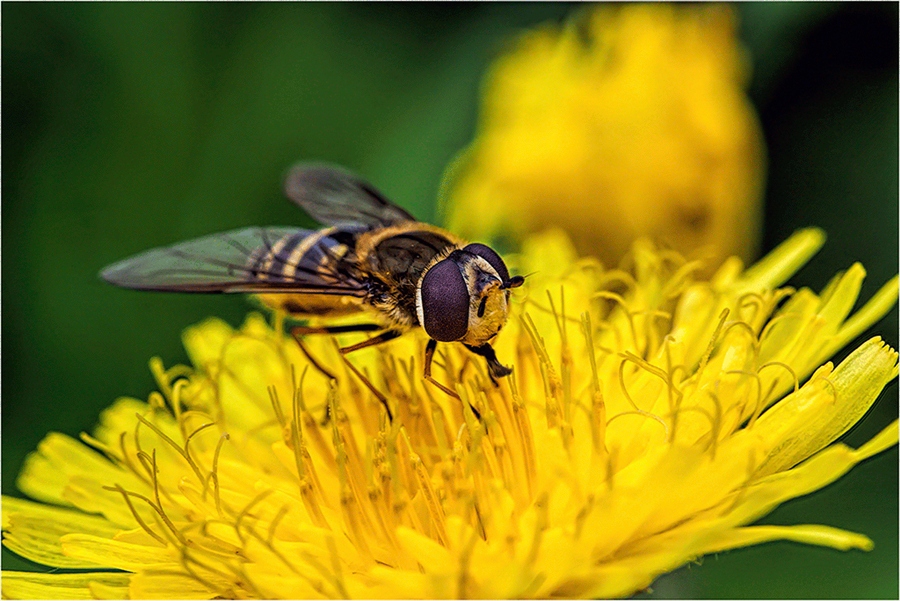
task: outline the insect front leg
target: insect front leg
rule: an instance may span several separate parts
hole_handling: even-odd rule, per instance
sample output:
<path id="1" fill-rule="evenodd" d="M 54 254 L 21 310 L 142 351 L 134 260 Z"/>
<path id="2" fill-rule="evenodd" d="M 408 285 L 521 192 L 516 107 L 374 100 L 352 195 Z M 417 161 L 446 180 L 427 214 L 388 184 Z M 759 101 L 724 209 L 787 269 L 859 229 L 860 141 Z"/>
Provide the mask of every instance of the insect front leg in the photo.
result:
<path id="1" fill-rule="evenodd" d="M 513 370 L 501 364 L 497 358 L 494 350 L 488 342 L 480 346 L 465 345 L 470 351 L 485 358 L 487 363 L 490 376 L 495 385 L 497 385 L 497 379 L 508 376 Z"/>
<path id="2" fill-rule="evenodd" d="M 462 400 L 460 396 L 454 391 L 442 384 L 432 377 L 431 370 L 433 359 L 437 344 L 437 340 L 429 339 L 425 349 L 424 370 L 424 379 L 434 385 L 446 394 L 458 400 Z M 476 418 L 481 421 L 481 413 L 469 402 L 469 406 Z"/>
<path id="3" fill-rule="evenodd" d="M 431 374 L 431 368 L 435 351 L 437 345 L 437 341 L 433 339 L 429 339 L 425 349 L 424 368 L 424 376 L 425 380 L 433 384 L 445 393 L 459 400 L 461 400 L 457 393 L 434 379 Z"/>

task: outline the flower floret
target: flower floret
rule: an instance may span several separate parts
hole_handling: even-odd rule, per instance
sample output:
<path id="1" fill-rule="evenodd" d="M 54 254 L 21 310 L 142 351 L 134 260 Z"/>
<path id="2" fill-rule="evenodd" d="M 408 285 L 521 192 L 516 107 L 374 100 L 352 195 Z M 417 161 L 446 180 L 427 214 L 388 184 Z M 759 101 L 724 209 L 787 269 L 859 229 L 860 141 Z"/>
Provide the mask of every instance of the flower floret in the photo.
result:
<path id="1" fill-rule="evenodd" d="M 853 465 L 897 443 L 896 421 L 856 451 L 835 441 L 863 417 L 898 370 L 898 354 L 876 337 L 862 344 L 837 366 L 820 361 L 894 306 L 898 290 L 890 283 L 851 316 L 864 272 L 855 266 L 835 278 L 822 294 L 777 287 L 822 244 L 821 232 L 806 229 L 749 270 L 730 260 L 710 280 L 697 276 L 697 265 L 641 240 L 620 268 L 604 269 L 596 260 L 579 258 L 563 233 L 553 231 L 527 240 L 513 267 L 532 276 L 514 302 L 512 318 L 496 341 L 497 354 L 515 366 L 513 375 L 494 385 L 483 365 L 455 345 L 443 345 L 434 362 L 434 376 L 461 395 L 462 402 L 426 385 L 420 374 L 425 339 L 414 333 L 343 359 L 337 348 L 355 340 L 353 336 L 306 338 L 307 351 L 339 377 L 334 382 L 315 369 L 295 342 L 256 314 L 236 330 L 214 318 L 187 329 L 183 339 L 194 367 L 150 364 L 161 390 L 144 401 L 120 398 L 81 441 L 52 432 L 27 460 L 19 488 L 37 501 L 5 498 L 3 508 L 4 543 L 12 550 L 44 565 L 92 571 L 76 574 L 4 572 L 3 594 L 12 597 L 266 598 L 623 597 L 650 585 L 657 576 L 708 553 L 779 539 L 849 549 L 870 549 L 867 537 L 823 525 L 755 526 L 751 523 L 791 498 L 811 493 L 844 475 Z M 345 363 L 346 359 L 382 393 L 395 417 Z"/>

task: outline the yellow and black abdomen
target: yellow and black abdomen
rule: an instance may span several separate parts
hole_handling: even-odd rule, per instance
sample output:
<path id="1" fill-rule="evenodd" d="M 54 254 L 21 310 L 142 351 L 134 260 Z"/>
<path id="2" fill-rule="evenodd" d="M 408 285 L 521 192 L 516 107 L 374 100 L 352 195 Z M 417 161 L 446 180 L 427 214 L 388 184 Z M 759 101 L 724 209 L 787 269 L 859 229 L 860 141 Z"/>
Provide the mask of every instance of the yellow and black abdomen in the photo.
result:
<path id="1" fill-rule="evenodd" d="M 354 313 L 364 309 L 368 281 L 359 266 L 356 245 L 358 238 L 369 228 L 356 226 L 327 228 L 323 230 L 299 230 L 283 237 L 267 247 L 261 248 L 251 257 L 248 266 L 255 277 L 269 281 L 296 282 L 297 292 L 291 292 L 288 287 L 285 291 L 268 294 L 259 294 L 258 298 L 267 306 L 284 311 L 295 316 L 334 316 Z"/>

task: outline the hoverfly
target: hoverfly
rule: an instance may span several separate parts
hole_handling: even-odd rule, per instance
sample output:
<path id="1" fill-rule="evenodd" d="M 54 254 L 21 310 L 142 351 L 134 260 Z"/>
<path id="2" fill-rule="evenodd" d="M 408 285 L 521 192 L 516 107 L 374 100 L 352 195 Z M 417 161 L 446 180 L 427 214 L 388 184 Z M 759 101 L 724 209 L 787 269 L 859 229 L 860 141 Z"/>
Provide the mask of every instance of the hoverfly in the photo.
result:
<path id="1" fill-rule="evenodd" d="M 415 220 L 408 212 L 390 202 L 369 183 L 341 168 L 323 164 L 300 163 L 292 168 L 284 180 L 284 194 L 327 228 L 318 230 L 281 227 L 256 227 L 215 234 L 171 246 L 152 249 L 107 267 L 100 276 L 113 285 L 139 290 L 216 293 L 256 293 L 264 304 L 298 318 L 367 312 L 374 323 L 325 327 L 294 326 L 292 333 L 313 365 L 329 377 L 334 377 L 307 352 L 300 337 L 314 333 L 377 332 L 371 339 L 340 349 L 342 354 L 386 342 L 415 327 L 422 327 L 429 336 L 424 359 L 424 378 L 458 399 L 458 395 L 431 377 L 431 366 L 437 342 L 458 342 L 485 359 L 492 380 L 509 375 L 512 371 L 499 362 L 490 343 L 507 321 L 510 290 L 524 284 L 523 276 L 512 276 L 500 255 L 482 243 L 467 244 L 449 232 Z M 386 400 L 369 385 L 385 406 L 391 416 Z"/>

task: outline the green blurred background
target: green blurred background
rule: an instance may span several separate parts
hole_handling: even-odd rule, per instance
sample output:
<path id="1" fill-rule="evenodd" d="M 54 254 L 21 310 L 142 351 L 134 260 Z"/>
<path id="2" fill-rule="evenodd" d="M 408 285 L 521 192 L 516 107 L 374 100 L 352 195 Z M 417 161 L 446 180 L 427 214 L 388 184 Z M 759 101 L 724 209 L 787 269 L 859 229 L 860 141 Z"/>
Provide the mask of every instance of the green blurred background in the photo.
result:
<path id="1" fill-rule="evenodd" d="M 24 457 L 50 429 L 75 435 L 92 427 L 98 413 L 120 394 L 144 398 L 154 387 L 146 362 L 157 354 L 169 365 L 187 360 L 179 343 L 182 328 L 212 314 L 238 325 L 249 306 L 241 297 L 139 294 L 106 286 L 95 275 L 106 264 L 149 247 L 247 225 L 307 225 L 311 223 L 280 195 L 280 175 L 294 160 L 316 158 L 340 163 L 360 172 L 423 220 L 436 220 L 435 195 L 444 166 L 473 136 L 481 75 L 517 31 L 548 20 L 559 21 L 578 8 L 563 4 L 2 4 L 2 226 L 2 493 L 15 494 L 15 478 Z M 755 71 L 750 92 L 762 120 L 769 156 L 764 245 L 767 251 L 801 225 L 820 225 L 830 234 L 827 246 L 791 283 L 821 288 L 833 273 L 860 259 L 870 275 L 861 295 L 866 298 L 898 271 L 898 4 L 739 4 L 742 34 Z M 895 447 L 817 494 L 788 503 L 762 521 L 766 523 L 822 523 L 865 533 L 875 541 L 875 551 L 846 553 L 788 543 L 774 543 L 708 557 L 659 580 L 645 597 L 898 598 L 898 455 Z M 897 417 L 897 386 L 895 381 L 863 423 L 845 438 L 855 447 Z M 872 329 L 897 348 L 897 311 Z M 4 569 L 30 567 L 3 549 Z"/>

